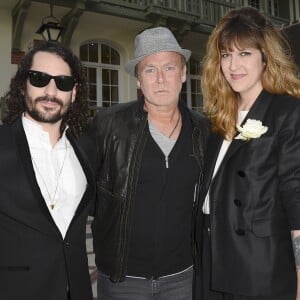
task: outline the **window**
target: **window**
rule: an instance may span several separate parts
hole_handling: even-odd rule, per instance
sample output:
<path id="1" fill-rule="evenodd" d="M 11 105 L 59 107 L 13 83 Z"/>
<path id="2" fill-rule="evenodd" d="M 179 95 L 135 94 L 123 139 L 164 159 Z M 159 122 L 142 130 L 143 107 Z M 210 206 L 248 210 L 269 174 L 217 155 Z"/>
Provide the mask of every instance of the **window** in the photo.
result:
<path id="1" fill-rule="evenodd" d="M 248 5 L 254 7 L 258 9 L 260 9 L 260 7 L 259 0 L 248 0 Z"/>
<path id="2" fill-rule="evenodd" d="M 203 99 L 201 91 L 200 80 L 200 63 L 198 60 L 191 58 L 187 66 L 187 77 L 186 81 L 183 85 L 181 93 L 181 99 L 185 101 L 188 107 L 189 107 L 195 110 L 201 111 L 203 106 Z"/>
<path id="3" fill-rule="evenodd" d="M 269 12 L 268 10 L 269 14 L 270 14 L 274 16 L 279 16 L 279 9 L 278 0 L 268 0 L 268 8 Z"/>
<path id="4" fill-rule="evenodd" d="M 119 103 L 119 83 L 120 61 L 120 56 L 117 50 L 106 44 L 99 42 L 90 42 L 82 45 L 80 48 L 80 58 L 85 68 L 88 87 L 88 101 L 89 107 L 107 107 L 117 103 Z"/>

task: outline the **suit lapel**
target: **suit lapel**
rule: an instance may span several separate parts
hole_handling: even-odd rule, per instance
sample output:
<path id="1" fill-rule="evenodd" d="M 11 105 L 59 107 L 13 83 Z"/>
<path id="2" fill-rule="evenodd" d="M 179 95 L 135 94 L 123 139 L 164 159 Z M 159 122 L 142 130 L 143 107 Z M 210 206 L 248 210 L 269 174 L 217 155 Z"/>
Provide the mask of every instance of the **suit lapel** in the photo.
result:
<path id="1" fill-rule="evenodd" d="M 29 148 L 25 133 L 22 124 L 21 118 L 12 125 L 12 129 L 14 134 L 20 161 L 23 166 L 26 176 L 25 180 L 27 180 L 34 196 L 34 197 L 27 198 L 26 193 L 24 196 L 26 203 L 26 207 L 32 207 L 35 211 L 37 206 L 39 213 L 29 216 L 25 216 L 25 221 L 29 226 L 34 227 L 40 231 L 43 231 L 49 234 L 52 231 L 56 235 L 60 233 L 47 207 L 44 199 L 42 195 L 36 179 L 35 174 L 33 167 Z M 32 212 L 29 208 L 28 213 Z"/>
<path id="2" fill-rule="evenodd" d="M 262 91 L 241 124 L 242 126 L 247 120 L 248 119 L 253 119 L 260 120 L 264 125 L 264 120 L 269 108 L 272 99 L 272 95 L 265 91 Z M 226 154 L 225 155 L 220 167 L 223 165 L 225 165 L 228 160 L 242 147 L 247 145 L 247 142 L 242 140 L 237 139 L 233 139 L 233 140 L 230 145 Z"/>
<path id="3" fill-rule="evenodd" d="M 61 237 L 60 232 L 53 219 L 46 204 L 37 182 L 31 158 L 30 150 L 22 124 L 21 118 L 11 125 L 14 134 L 17 147 L 18 154 L 20 158 L 20 161 L 23 166 L 26 175 L 26 179 L 28 182 L 34 196 L 27 199 L 25 194 L 24 196 L 26 203 L 26 207 L 32 208 L 27 210 L 29 215 L 24 215 L 24 223 L 39 230 L 49 234 L 51 230 L 56 235 Z M 87 187 L 73 219 L 79 215 L 92 198 L 95 187 L 93 170 L 89 163 L 89 161 L 84 152 L 78 145 L 72 135 L 67 132 L 67 136 L 73 148 L 87 178 Z M 35 210 L 39 211 L 32 217 L 31 213 Z M 72 221 L 70 225 L 71 227 Z"/>
<path id="4" fill-rule="evenodd" d="M 215 165 L 217 160 L 218 154 L 220 150 L 222 144 L 223 138 L 219 135 L 212 133 L 211 134 L 208 139 L 206 149 L 209 149 L 209 151 L 206 151 L 204 173 L 205 175 L 204 181 L 205 195 L 207 191 L 211 182 Z"/>

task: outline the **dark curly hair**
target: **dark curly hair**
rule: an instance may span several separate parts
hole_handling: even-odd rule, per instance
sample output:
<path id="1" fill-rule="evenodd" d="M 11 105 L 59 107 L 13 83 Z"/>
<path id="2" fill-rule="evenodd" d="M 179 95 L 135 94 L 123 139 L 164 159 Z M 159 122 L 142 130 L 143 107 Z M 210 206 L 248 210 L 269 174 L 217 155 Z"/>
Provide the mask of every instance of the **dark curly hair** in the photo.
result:
<path id="1" fill-rule="evenodd" d="M 26 89 L 26 81 L 28 77 L 28 72 L 31 68 L 34 55 L 38 52 L 46 52 L 55 54 L 62 58 L 67 63 L 76 82 L 76 97 L 69 111 L 63 119 L 60 130 L 62 133 L 68 124 L 70 130 L 75 136 L 79 136 L 87 129 L 89 116 L 88 114 L 87 97 L 87 88 L 84 69 L 78 58 L 69 49 L 58 42 L 50 41 L 43 41 L 26 54 L 23 60 L 22 60 L 14 77 L 12 78 L 9 91 L 4 95 L 7 106 L 7 115 L 2 122 L 10 124 L 14 122 L 26 109 L 24 92 Z"/>

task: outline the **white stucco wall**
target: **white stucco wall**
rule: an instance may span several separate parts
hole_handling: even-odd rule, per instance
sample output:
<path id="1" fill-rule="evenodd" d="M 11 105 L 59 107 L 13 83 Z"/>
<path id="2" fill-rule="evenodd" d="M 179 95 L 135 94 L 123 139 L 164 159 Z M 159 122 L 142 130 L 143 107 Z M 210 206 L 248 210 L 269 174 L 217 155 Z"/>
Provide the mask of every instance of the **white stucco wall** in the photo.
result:
<path id="1" fill-rule="evenodd" d="M 126 102 L 130 100 L 136 99 L 136 80 L 125 72 L 124 66 L 127 61 L 133 57 L 134 39 L 137 33 L 148 26 L 149 24 L 102 14 L 88 12 L 84 12 L 79 21 L 71 41 L 70 47 L 76 55 L 79 55 L 79 49 L 81 44 L 90 40 L 103 41 L 109 43 L 118 50 L 121 56 L 120 83 L 120 102 Z M 0 6 L 0 34 L 1 38 L 0 49 L 0 98 L 8 90 L 11 77 L 14 75 L 17 69 L 17 65 L 11 64 L 11 49 L 12 27 L 11 8 L 4 8 Z M 49 5 L 42 3 L 32 2 L 30 7 L 24 25 L 20 45 L 21 50 L 26 52 L 32 47 L 34 39 L 39 39 L 42 37 L 34 32 L 41 24 L 43 17 L 50 15 Z M 68 13 L 69 9 L 55 6 L 52 14 L 59 19 Z"/>
<path id="2" fill-rule="evenodd" d="M 9 88 L 10 80 L 13 75 L 17 70 L 17 66 L 11 64 L 11 39 L 12 35 L 11 32 L 12 30 L 10 9 L 0 9 L 0 35 L 1 39 L 0 48 L 0 97 L 2 97 Z"/>
<path id="3" fill-rule="evenodd" d="M 136 99 L 137 94 L 136 83 L 136 79 L 127 74 L 124 67 L 127 61 L 133 57 L 135 36 L 144 29 L 152 25 L 148 23 L 96 13 L 90 12 L 85 12 L 79 17 L 79 21 L 71 40 L 70 47 L 76 55 L 79 55 L 79 48 L 83 43 L 95 40 L 108 43 L 119 51 L 121 59 L 121 64 L 119 80 L 119 102 L 125 102 Z M 11 12 L 13 8 L 18 2 L 18 0 L 8 0 L 6 1 L 0 1 L 0 35 L 1 39 L 0 46 L 0 98 L 6 92 L 9 86 L 10 79 L 14 74 L 17 69 L 17 65 L 11 65 L 11 50 L 12 28 Z M 42 37 L 34 32 L 40 27 L 43 18 L 50 15 L 50 8 L 49 4 L 37 2 L 31 2 L 24 24 L 20 44 L 20 50 L 27 52 L 32 47 L 34 39 L 41 39 Z M 184 47 L 193 51 L 193 55 L 200 57 L 205 44 L 206 35 L 200 39 L 201 35 L 194 33 L 190 33 L 185 39 L 185 43 Z M 55 6 L 53 8 L 53 15 L 61 20 L 66 14 L 70 12 L 70 8 Z"/>
<path id="4" fill-rule="evenodd" d="M 149 26 L 147 23 L 136 24 L 136 21 L 127 20 L 107 15 L 85 12 L 80 18 L 78 25 L 74 34 L 70 45 L 74 52 L 79 56 L 79 51 L 80 45 L 86 42 L 94 40 L 95 41 L 102 41 L 115 48 L 119 51 L 121 57 L 120 82 L 120 102 L 126 102 L 130 100 L 136 99 L 136 80 L 126 73 L 124 66 L 127 61 L 133 57 L 134 45 L 134 38 L 139 31 Z"/>

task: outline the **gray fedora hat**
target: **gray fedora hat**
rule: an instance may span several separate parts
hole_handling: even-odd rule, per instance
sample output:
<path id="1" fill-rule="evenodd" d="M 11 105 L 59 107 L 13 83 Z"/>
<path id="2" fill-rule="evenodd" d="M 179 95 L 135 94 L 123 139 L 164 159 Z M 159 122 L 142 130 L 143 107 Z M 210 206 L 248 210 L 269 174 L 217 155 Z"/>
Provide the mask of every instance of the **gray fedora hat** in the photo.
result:
<path id="1" fill-rule="evenodd" d="M 134 59 L 130 60 L 125 66 L 126 71 L 131 75 L 135 77 L 135 68 L 138 63 L 146 57 L 152 54 L 163 51 L 171 51 L 176 52 L 184 56 L 185 60 L 188 61 L 191 55 L 191 51 L 186 49 L 182 49 L 179 45 L 177 41 L 172 33 L 168 28 L 162 27 L 154 27 L 156 28 L 147 29 L 143 31 L 143 32 L 136 36 L 135 41 L 135 48 Z"/>

